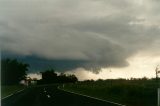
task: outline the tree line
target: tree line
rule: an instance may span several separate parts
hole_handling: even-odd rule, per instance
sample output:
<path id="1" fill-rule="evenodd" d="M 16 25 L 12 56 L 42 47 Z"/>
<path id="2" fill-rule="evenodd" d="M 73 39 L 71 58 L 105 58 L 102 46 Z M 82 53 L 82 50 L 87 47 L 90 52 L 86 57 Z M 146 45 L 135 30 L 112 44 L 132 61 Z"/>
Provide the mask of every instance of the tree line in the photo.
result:
<path id="1" fill-rule="evenodd" d="M 21 80 L 25 80 L 27 79 L 26 75 L 27 75 L 26 73 L 29 69 L 29 64 L 22 62 L 21 62 L 16 59 L 10 59 L 6 58 L 8 59 L 2 59 L 1 62 L 1 84 L 4 85 L 12 85 L 19 84 Z M 62 73 L 59 75 L 56 73 L 55 72 L 53 69 L 48 69 L 50 70 L 46 70 L 42 72 L 41 71 L 42 77 L 42 79 L 38 81 L 38 84 L 42 84 L 59 83 L 63 83 L 74 82 L 78 81 L 77 77 L 74 75 L 67 75 L 63 73 Z"/>
<path id="2" fill-rule="evenodd" d="M 62 73 L 61 72 L 58 76 L 57 72 L 56 74 L 54 69 L 53 69 L 49 69 L 43 72 L 41 72 L 42 76 L 42 79 L 38 81 L 38 84 L 44 84 L 59 83 L 73 83 L 79 80 L 77 78 L 76 76 L 72 74 L 67 74 L 69 75 Z"/>

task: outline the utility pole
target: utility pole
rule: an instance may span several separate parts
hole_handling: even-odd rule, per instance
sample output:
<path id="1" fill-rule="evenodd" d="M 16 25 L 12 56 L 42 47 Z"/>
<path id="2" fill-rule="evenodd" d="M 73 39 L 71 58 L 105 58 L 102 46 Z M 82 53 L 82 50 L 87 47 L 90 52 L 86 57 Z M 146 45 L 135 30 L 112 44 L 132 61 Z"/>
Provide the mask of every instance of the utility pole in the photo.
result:
<path id="1" fill-rule="evenodd" d="M 160 73 L 159 66 L 158 64 L 155 70 L 156 74 L 156 81 L 158 81 L 158 74 Z"/>
<path id="2" fill-rule="evenodd" d="M 158 91 L 157 99 L 158 103 L 158 106 L 160 106 L 160 90 L 159 86 L 160 88 L 159 84 L 159 80 L 158 75 L 160 72 L 159 66 L 158 64 L 155 70 L 156 74 L 156 79 Z"/>

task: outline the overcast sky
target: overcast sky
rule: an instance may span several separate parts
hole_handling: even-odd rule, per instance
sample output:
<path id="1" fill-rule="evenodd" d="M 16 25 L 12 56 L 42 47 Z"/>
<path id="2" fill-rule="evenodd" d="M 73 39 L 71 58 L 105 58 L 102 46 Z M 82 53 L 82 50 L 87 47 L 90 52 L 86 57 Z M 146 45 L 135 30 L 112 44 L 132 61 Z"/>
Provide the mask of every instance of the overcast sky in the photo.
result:
<path id="1" fill-rule="evenodd" d="M 123 73 L 122 69 L 133 70 L 133 64 L 137 62 L 138 57 L 142 58 L 141 62 L 134 67 L 136 70 L 132 72 L 133 74 L 138 72 L 143 73 L 145 68 L 139 69 L 136 68 L 145 64 L 143 63 L 145 59 L 147 60 L 151 59 L 147 64 L 149 65 L 147 69 L 153 70 L 153 67 L 160 63 L 160 13 L 159 15 L 160 7 L 160 0 L 0 0 L 0 47 L 2 52 L 7 52 L 12 53 L 17 55 L 28 56 L 36 56 L 45 59 L 62 61 L 67 60 L 67 62 L 74 61 L 78 61 L 78 65 L 73 66 L 76 71 L 77 69 L 79 74 L 80 69 L 83 69 L 83 72 L 87 70 L 96 69 L 92 71 L 95 71 L 99 69 L 103 69 L 101 73 L 108 70 L 107 68 L 111 67 L 116 70 Z M 149 71 L 147 76 L 154 73 Z M 124 77 L 124 74 L 119 76 Z"/>

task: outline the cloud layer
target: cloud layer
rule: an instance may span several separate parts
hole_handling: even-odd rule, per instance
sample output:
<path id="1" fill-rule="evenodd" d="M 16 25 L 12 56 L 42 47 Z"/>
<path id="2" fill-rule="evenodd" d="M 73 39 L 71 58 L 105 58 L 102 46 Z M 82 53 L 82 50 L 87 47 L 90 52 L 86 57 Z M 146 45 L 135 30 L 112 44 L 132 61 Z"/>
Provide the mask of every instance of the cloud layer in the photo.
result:
<path id="1" fill-rule="evenodd" d="M 115 0 L 103 0 L 99 1 L 95 0 L 87 0 L 83 1 L 77 0 L 32 0 L 0 0 L 0 45 L 1 51 L 9 52 L 21 55 L 27 56 L 31 56 L 33 55 L 42 58 L 51 60 L 66 61 L 72 63 L 74 61 L 78 61 L 78 65 L 74 64 L 73 68 L 80 67 L 92 69 L 98 69 L 109 66 L 116 67 L 124 67 L 128 65 L 126 59 L 132 56 L 138 52 L 143 52 L 151 54 L 160 54 L 159 50 L 160 40 L 160 16 L 158 13 L 160 10 L 160 2 L 157 0 L 123 0 L 119 1 Z"/>

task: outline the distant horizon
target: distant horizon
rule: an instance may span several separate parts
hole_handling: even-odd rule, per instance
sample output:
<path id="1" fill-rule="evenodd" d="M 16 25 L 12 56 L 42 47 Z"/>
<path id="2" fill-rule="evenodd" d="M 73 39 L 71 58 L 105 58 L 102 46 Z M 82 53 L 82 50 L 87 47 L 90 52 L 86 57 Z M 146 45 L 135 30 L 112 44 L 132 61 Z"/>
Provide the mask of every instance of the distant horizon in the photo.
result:
<path id="1" fill-rule="evenodd" d="M 134 78 L 136 77 L 125 78 L 121 77 L 117 78 L 119 77 L 115 78 L 105 78 L 107 79 L 102 78 L 92 79 L 93 78 L 89 79 L 83 79 L 79 78 L 76 76 L 78 79 L 78 81 L 82 81 L 91 80 L 97 81 L 98 80 L 116 80 L 123 79 L 127 80 L 138 79 L 136 80 L 146 78 L 149 80 L 152 79 L 156 79 L 156 77 L 149 77 L 143 76 L 145 77 L 140 77 Z M 41 74 L 38 72 L 34 73 L 27 73 L 27 77 L 31 77 L 29 78 L 34 79 L 36 78 L 37 80 L 41 80 L 42 78 Z M 54 71 L 56 72 L 54 73 L 60 73 L 58 72 Z M 65 73 L 65 74 L 69 74 L 68 73 Z M 69 73 L 70 74 L 71 74 L 73 73 Z M 74 73 L 74 75 L 75 75 L 75 74 Z"/>

